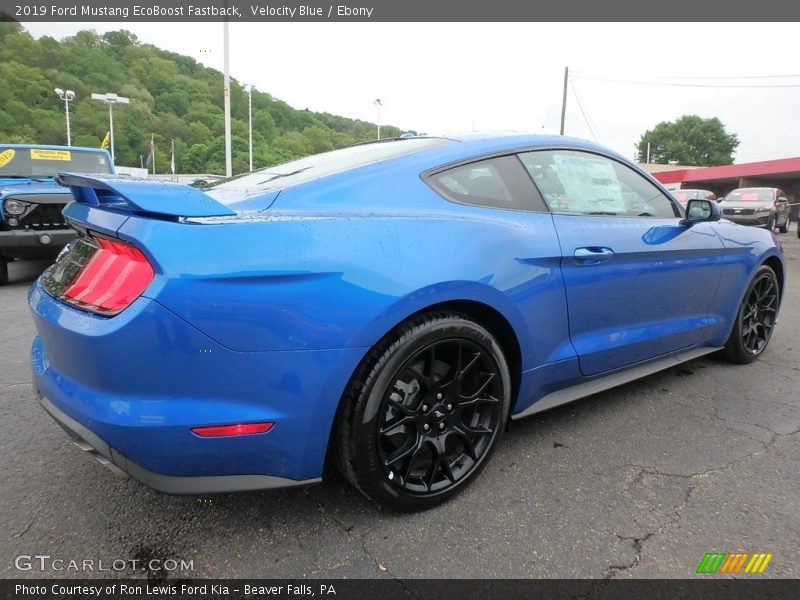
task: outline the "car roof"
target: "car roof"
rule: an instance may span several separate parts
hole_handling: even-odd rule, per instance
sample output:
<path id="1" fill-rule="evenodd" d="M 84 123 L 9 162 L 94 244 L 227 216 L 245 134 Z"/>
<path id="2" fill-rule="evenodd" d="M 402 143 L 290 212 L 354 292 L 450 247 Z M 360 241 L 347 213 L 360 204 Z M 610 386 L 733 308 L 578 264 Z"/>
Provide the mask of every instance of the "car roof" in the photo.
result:
<path id="1" fill-rule="evenodd" d="M 415 152 L 398 156 L 386 161 L 387 166 L 396 160 L 417 162 L 421 159 L 429 158 L 430 167 L 491 154 L 524 150 L 563 149 L 575 149 L 601 153 L 632 165 L 630 160 L 609 149 L 586 140 L 567 136 L 530 134 L 514 132 L 504 132 L 500 133 L 470 133 L 435 136 L 417 136 L 417 138 L 425 138 L 449 140 L 454 143 L 440 145 L 429 148 L 422 148 Z M 384 140 L 363 143 L 364 145 L 382 143 Z"/>
<path id="2" fill-rule="evenodd" d="M 473 149 L 501 147 L 506 147 L 510 149 L 521 147 L 552 147 L 575 146 L 591 148 L 607 153 L 607 149 L 586 140 L 567 136 L 534 134 L 511 132 L 503 132 L 499 133 L 474 133 L 452 134 L 441 136 L 430 136 L 459 142 Z"/>

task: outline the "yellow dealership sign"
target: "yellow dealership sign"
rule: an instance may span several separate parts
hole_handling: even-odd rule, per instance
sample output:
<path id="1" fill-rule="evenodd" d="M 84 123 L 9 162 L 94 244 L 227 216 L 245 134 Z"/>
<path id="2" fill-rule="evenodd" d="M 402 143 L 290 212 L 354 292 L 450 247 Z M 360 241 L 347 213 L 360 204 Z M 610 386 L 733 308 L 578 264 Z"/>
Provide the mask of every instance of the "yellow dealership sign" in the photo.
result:
<path id="1" fill-rule="evenodd" d="M 62 150 L 38 149 L 30 149 L 30 156 L 32 160 L 46 160 L 71 161 L 71 152 Z"/>

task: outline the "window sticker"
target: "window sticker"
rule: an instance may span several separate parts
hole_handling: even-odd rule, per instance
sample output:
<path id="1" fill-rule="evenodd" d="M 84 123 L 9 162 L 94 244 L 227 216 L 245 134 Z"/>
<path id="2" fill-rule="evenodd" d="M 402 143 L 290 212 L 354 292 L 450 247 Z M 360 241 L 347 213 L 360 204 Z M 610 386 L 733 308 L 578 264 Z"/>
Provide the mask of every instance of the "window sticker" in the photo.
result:
<path id="1" fill-rule="evenodd" d="M 15 149 L 8 149 L 0 153 L 0 168 L 6 165 L 12 161 L 15 155 Z"/>
<path id="2" fill-rule="evenodd" d="M 71 152 L 62 150 L 36 149 L 30 149 L 30 156 L 32 160 L 46 160 L 71 161 Z"/>
<path id="3" fill-rule="evenodd" d="M 626 207 L 618 177 L 611 162 L 599 157 L 556 154 L 553 157 L 553 164 L 559 179 L 564 187 L 565 194 L 569 200 L 570 211 L 589 213 L 613 213 L 620 214 L 626 212 Z"/>

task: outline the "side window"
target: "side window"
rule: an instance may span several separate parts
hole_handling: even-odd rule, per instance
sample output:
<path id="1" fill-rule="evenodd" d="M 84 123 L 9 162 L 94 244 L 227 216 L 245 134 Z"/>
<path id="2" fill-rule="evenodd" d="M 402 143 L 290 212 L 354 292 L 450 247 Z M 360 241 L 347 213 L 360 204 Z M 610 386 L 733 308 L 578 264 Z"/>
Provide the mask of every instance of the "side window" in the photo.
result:
<path id="1" fill-rule="evenodd" d="M 521 160 L 540 192 L 550 210 L 557 213 L 670 218 L 678 216 L 672 201 L 655 186 L 626 165 L 605 157 L 585 152 L 562 150 L 526 152 L 520 155 Z"/>
<path id="2" fill-rule="evenodd" d="M 546 207 L 539 193 L 526 174 L 517 156 L 500 156 L 454 167 L 428 175 L 424 178 L 435 190 L 449 200 L 460 203 L 490 207 L 520 210 L 547 211 Z"/>

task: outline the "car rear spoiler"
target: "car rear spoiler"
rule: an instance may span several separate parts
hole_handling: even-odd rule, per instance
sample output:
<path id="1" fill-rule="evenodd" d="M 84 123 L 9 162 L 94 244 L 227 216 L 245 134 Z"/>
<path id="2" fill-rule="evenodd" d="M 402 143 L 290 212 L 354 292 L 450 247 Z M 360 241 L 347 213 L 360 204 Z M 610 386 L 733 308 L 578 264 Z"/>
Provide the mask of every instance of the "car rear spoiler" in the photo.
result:
<path id="1" fill-rule="evenodd" d="M 106 207 L 124 211 L 145 213 L 175 217 L 197 217 L 232 216 L 237 213 L 198 189 L 178 183 L 119 177 L 111 175 L 106 177 L 95 174 L 67 173 L 59 173 L 56 181 L 60 184 L 69 187 L 75 200 L 79 203 L 94 207 Z"/>

